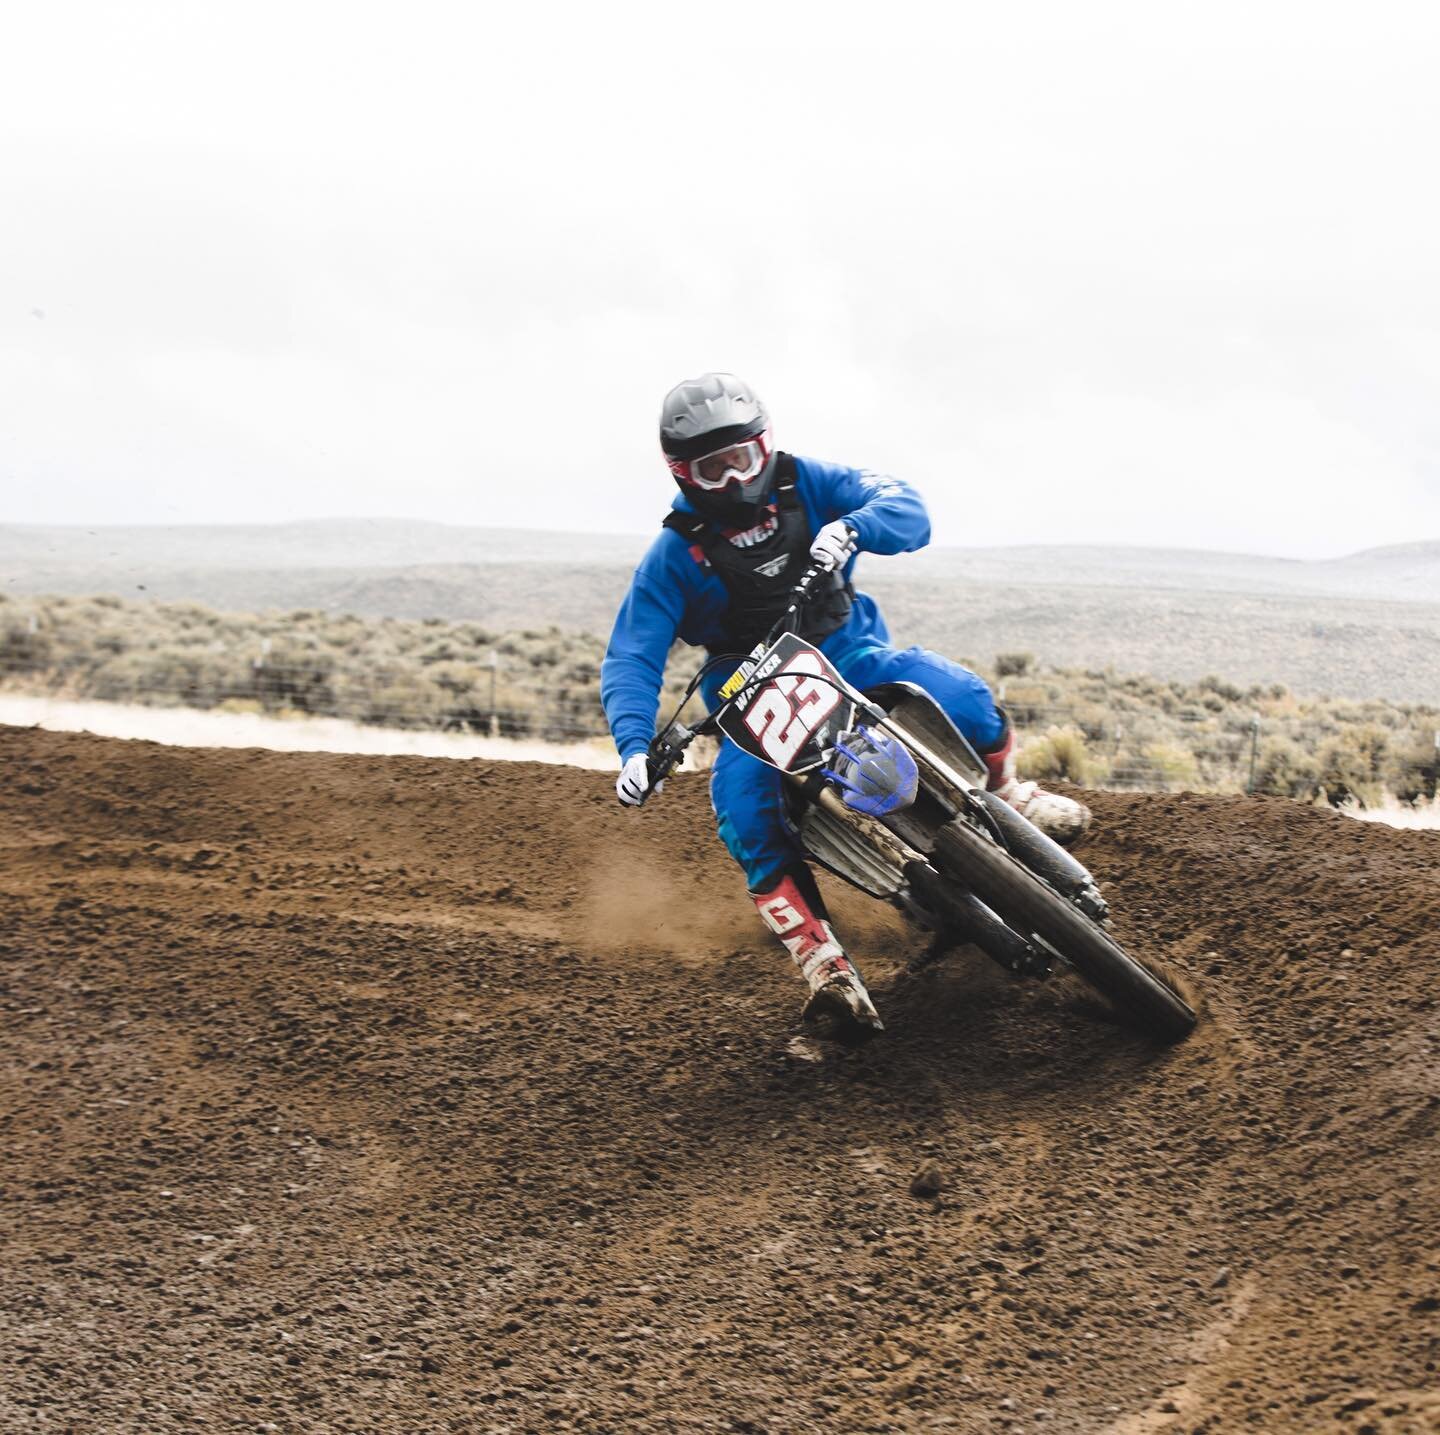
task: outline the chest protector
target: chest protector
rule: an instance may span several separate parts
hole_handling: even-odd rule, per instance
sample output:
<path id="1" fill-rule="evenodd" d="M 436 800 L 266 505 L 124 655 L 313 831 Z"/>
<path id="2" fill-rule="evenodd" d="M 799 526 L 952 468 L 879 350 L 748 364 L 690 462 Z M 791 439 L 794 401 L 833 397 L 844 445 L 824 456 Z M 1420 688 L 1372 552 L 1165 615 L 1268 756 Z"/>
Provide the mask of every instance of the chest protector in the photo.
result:
<path id="1" fill-rule="evenodd" d="M 789 454 L 778 455 L 773 530 L 757 540 L 739 547 L 698 513 L 671 510 L 662 525 L 680 533 L 691 546 L 692 555 L 721 579 L 730 600 L 721 620 L 726 652 L 746 653 L 759 642 L 787 609 L 791 592 L 809 563 L 809 551 L 813 538 L 809 521 L 795 488 L 795 462 Z M 807 642 L 818 643 L 842 627 L 849 617 L 853 602 L 853 588 L 837 570 L 823 576 L 798 616 L 797 634 Z"/>

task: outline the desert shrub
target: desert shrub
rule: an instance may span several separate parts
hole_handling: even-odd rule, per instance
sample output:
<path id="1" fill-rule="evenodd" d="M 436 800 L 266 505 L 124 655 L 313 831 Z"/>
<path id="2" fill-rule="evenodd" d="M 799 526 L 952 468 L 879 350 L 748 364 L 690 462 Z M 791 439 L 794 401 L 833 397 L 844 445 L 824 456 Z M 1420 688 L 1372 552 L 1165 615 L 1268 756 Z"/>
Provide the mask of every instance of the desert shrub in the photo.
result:
<path id="1" fill-rule="evenodd" d="M 29 671 L 44 668 L 51 660 L 54 649 L 49 636 L 37 624 L 33 627 L 27 619 L 7 621 L 0 639 L 0 671 Z"/>
<path id="2" fill-rule="evenodd" d="M 477 702 L 482 698 L 488 699 L 488 692 L 491 679 L 491 670 L 488 666 L 456 661 L 442 661 L 427 669 L 426 680 L 453 697 L 474 693 Z"/>
<path id="3" fill-rule="evenodd" d="M 1383 729 L 1368 725 L 1349 729 L 1326 742 L 1319 753 L 1320 785 L 1330 803 L 1337 806 L 1350 800 L 1366 806 L 1382 800 L 1385 771 L 1389 750 L 1389 737 Z"/>
<path id="4" fill-rule="evenodd" d="M 1129 784 L 1161 790 L 1172 790 L 1198 786 L 1199 772 L 1194 754 L 1186 748 L 1163 742 L 1146 742 L 1130 748 L 1116 761 L 1114 771 Z"/>
<path id="5" fill-rule="evenodd" d="M 1113 736 L 1115 719 L 1112 710 L 1102 702 L 1083 700 L 1073 704 L 1071 708 L 1071 724 L 1079 729 L 1088 742 L 1106 742 Z"/>
<path id="6" fill-rule="evenodd" d="M 117 655 L 128 650 L 130 641 L 124 632 L 116 630 L 103 630 L 97 632 L 93 639 L 93 647 L 98 654 Z"/>
<path id="7" fill-rule="evenodd" d="M 332 680 L 337 664 L 333 653 L 315 651 L 312 647 L 295 644 L 275 647 L 263 663 L 252 667 L 248 689 L 267 707 L 288 707 L 311 714 L 335 714 L 337 710 Z"/>
<path id="8" fill-rule="evenodd" d="M 1261 746 L 1256 767 L 1255 792 L 1311 801 L 1318 793 L 1320 784 L 1320 764 L 1315 754 L 1295 742 L 1285 738 L 1273 738 L 1265 741 Z"/>
<path id="9" fill-rule="evenodd" d="M 1209 693 L 1226 702 L 1237 702 L 1243 699 L 1244 691 L 1235 684 L 1225 681 L 1215 674 L 1208 674 L 1201 678 L 1197 686 L 1202 693 Z"/>
<path id="10" fill-rule="evenodd" d="M 477 624 L 373 620 L 301 610 L 290 613 L 217 613 L 196 604 L 154 604 L 111 597 L 23 598 L 8 595 L 0 615 L 0 679 L 25 689 L 155 704 L 229 705 L 272 713 L 323 713 L 369 721 L 489 730 L 491 655 L 498 652 L 497 715 L 504 734 L 565 738 L 605 732 L 597 691 L 603 638 L 551 628 L 496 634 Z M 1434 708 L 1376 701 L 1344 702 L 1296 696 L 1280 684 L 1256 684 L 1245 690 L 1214 676 L 1190 683 L 1102 669 L 1041 669 L 1029 654 L 998 654 L 995 669 L 1009 679 L 1006 705 L 1020 730 L 1027 771 L 1149 787 L 1200 786 L 1239 791 L 1248 779 L 1251 715 L 1260 713 L 1263 748 L 1256 779 L 1261 790 L 1306 798 L 1323 788 L 1337 800 L 1387 789 L 1408 800 L 1434 789 L 1434 734 L 1440 715 Z M 673 647 L 660 701 L 668 718 L 700 655 L 678 643 Z"/>
<path id="11" fill-rule="evenodd" d="M 1018 685 L 1007 685 L 1003 705 L 1017 724 L 1028 726 L 1042 719 L 1045 711 L 1050 705 L 1049 690 L 1042 684 L 1030 683 Z"/>
<path id="12" fill-rule="evenodd" d="M 1424 737 L 1418 735 L 1400 748 L 1392 750 L 1386 773 L 1386 785 L 1398 800 L 1405 803 L 1414 803 L 1435 798 L 1437 791 L 1437 774 L 1440 770 L 1440 749 Z"/>
<path id="13" fill-rule="evenodd" d="M 456 640 L 450 636 L 437 640 L 415 651 L 416 660 L 423 664 L 434 664 L 460 661 L 473 662 L 476 656 L 473 646 Z"/>
<path id="14" fill-rule="evenodd" d="M 404 683 L 373 687 L 364 697 L 358 717 L 360 721 L 398 727 L 443 727 L 444 705 L 441 694 L 431 688 Z"/>
<path id="15" fill-rule="evenodd" d="M 1043 736 L 1029 739 L 1017 753 L 1017 769 L 1021 776 L 1035 780 L 1062 779 L 1084 785 L 1096 776 L 1096 766 L 1087 751 L 1084 733 L 1074 727 L 1050 727 Z"/>
<path id="16" fill-rule="evenodd" d="M 99 665 L 89 673 L 83 687 L 83 695 L 103 701 L 144 703 L 149 701 L 153 656 L 152 652 L 131 650 Z"/>
<path id="17" fill-rule="evenodd" d="M 198 648 L 168 644 L 145 651 L 125 653 L 90 674 L 86 686 L 89 694 L 105 699 L 171 706 L 215 707 L 229 697 L 239 695 L 237 688 L 243 681 L 243 672 L 228 658 Z"/>
<path id="18" fill-rule="evenodd" d="M 1194 786 L 1198 782 L 1199 775 L 1194 754 L 1180 746 L 1162 743 L 1150 744 L 1145 751 L 1146 759 L 1156 768 L 1167 788 Z"/>
<path id="19" fill-rule="evenodd" d="M 511 682 L 502 683 L 498 696 L 497 725 L 500 735 L 512 737 L 539 737 L 545 725 L 544 700 L 543 691 L 533 686 L 522 687 Z"/>

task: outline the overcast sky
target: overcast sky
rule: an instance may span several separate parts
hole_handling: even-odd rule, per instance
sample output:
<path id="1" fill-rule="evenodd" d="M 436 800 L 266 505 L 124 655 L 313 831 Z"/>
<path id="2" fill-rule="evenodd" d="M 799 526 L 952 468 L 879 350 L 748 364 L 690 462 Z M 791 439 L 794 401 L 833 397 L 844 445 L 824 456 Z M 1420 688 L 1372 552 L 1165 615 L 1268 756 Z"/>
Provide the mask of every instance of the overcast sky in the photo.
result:
<path id="1" fill-rule="evenodd" d="M 323 3 L 36 3 L 0 17 L 0 522 L 208 522 L 383 514 L 501 525 L 632 531 L 653 528 L 673 491 L 654 436 L 661 395 L 677 379 L 710 367 L 741 372 L 763 393 L 783 448 L 901 474 L 922 486 L 941 543 L 1126 542 L 1321 556 L 1440 534 L 1440 5 L 1208 3 L 523 6 Z"/>

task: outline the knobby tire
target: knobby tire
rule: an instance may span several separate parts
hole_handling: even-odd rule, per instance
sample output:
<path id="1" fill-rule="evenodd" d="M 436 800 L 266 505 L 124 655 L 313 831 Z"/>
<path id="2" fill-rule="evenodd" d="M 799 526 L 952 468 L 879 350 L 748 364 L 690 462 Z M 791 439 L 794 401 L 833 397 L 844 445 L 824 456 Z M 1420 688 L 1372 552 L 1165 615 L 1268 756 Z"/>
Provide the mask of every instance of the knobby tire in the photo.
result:
<path id="1" fill-rule="evenodd" d="M 979 831 L 958 818 L 939 829 L 934 855 L 942 869 L 957 878 L 1022 934 L 1035 933 L 1067 959 L 1087 983 L 1097 990 L 1137 1033 L 1164 1045 L 1182 1041 L 1196 1027 L 1196 1013 L 1163 979 L 1129 954 L 1102 928 Z"/>

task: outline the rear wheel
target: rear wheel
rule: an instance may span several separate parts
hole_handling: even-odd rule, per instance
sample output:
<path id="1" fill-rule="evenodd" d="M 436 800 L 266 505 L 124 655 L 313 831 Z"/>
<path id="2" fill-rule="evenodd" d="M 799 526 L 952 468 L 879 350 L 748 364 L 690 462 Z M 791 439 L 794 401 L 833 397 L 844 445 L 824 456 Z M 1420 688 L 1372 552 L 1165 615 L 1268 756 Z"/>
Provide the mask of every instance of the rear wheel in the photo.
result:
<path id="1" fill-rule="evenodd" d="M 1169 1045 L 1184 1039 L 1196 1027 L 1196 1013 L 1169 980 L 1126 952 L 1104 929 L 1014 859 L 986 835 L 958 819 L 943 826 L 937 835 L 934 859 L 937 865 L 968 887 L 1022 934 L 1035 934 L 1066 958 L 1083 978 L 1117 1009 L 1131 1029 L 1152 1040 Z"/>

